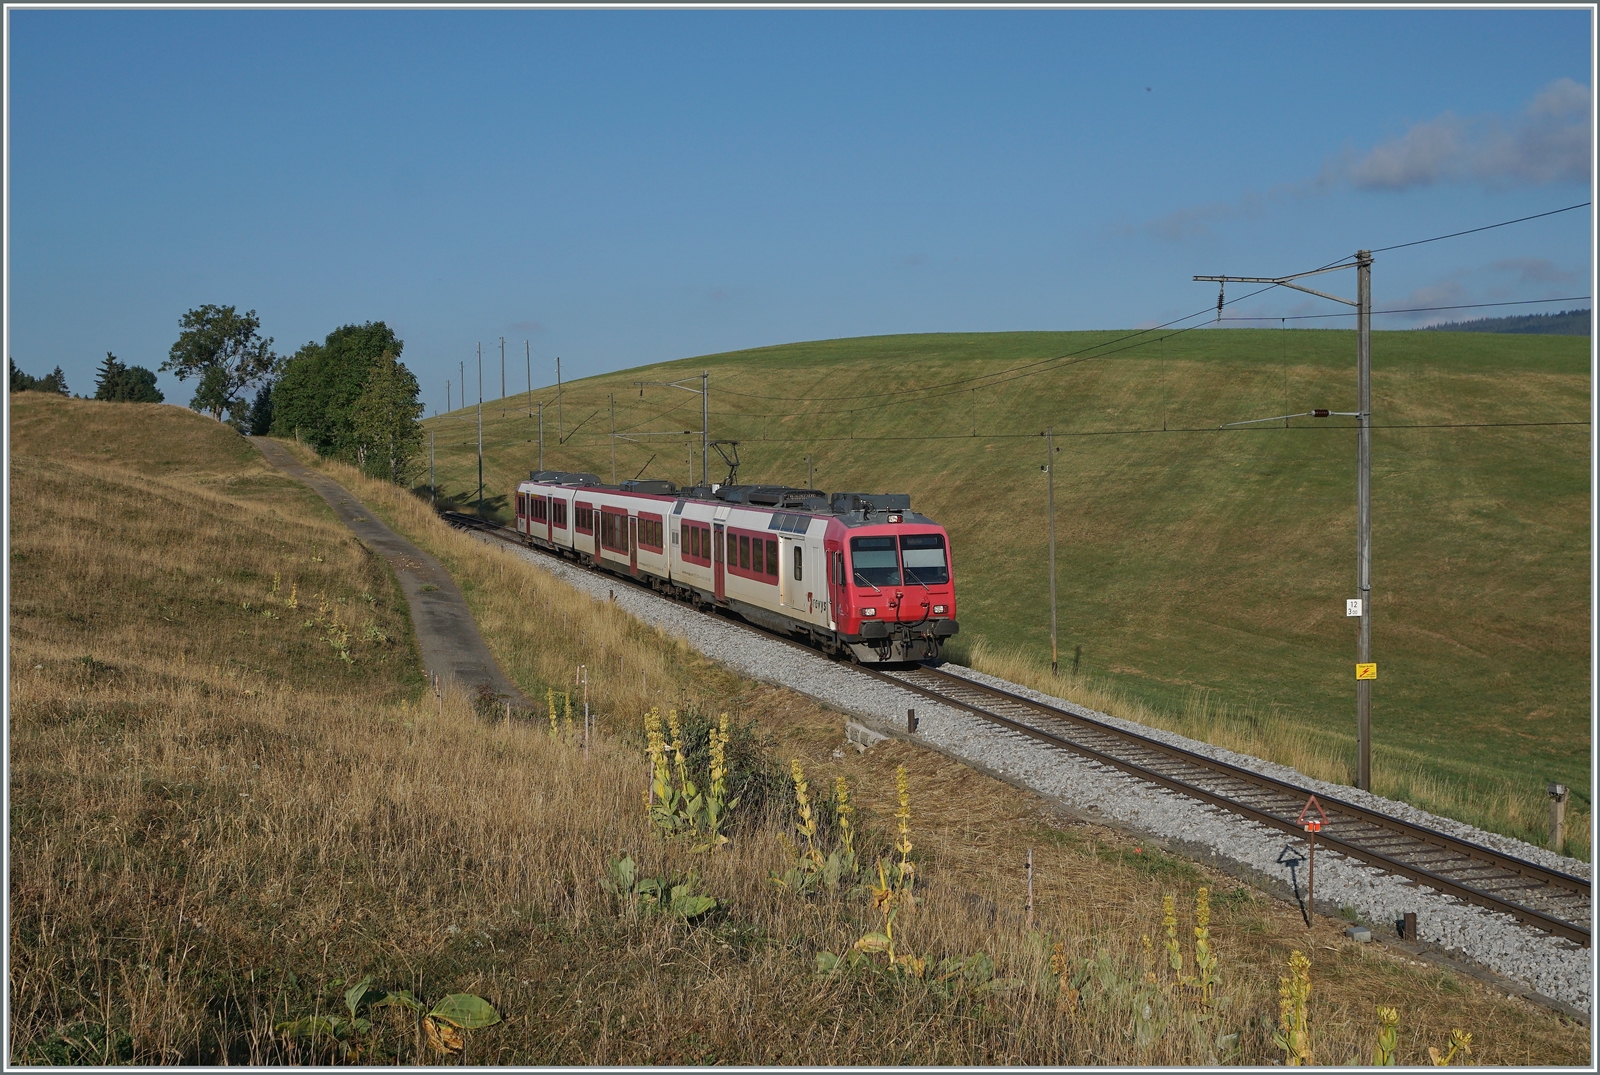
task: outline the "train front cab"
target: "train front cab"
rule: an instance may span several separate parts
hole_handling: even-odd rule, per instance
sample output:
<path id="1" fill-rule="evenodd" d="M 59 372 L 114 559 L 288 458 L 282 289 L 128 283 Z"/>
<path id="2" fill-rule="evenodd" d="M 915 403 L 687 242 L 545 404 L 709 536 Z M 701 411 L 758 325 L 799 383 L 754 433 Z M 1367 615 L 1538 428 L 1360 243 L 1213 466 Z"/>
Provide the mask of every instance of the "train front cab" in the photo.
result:
<path id="1" fill-rule="evenodd" d="M 894 524 L 878 526 L 831 528 L 825 544 L 838 640 L 852 656 L 864 663 L 912 662 L 937 659 L 944 640 L 958 633 L 953 576 L 948 537 L 942 528 L 934 525 Z"/>

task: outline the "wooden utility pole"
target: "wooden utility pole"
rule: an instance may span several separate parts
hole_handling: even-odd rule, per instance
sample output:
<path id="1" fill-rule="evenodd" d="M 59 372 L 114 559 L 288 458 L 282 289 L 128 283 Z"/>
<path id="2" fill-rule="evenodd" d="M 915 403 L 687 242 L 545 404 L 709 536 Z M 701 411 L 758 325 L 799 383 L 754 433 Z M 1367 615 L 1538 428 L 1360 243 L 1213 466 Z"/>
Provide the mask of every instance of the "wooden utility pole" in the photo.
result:
<path id="1" fill-rule="evenodd" d="M 501 358 L 502 390 L 501 402 L 504 408 L 507 393 L 506 384 L 505 343 L 504 337 L 499 337 Z M 504 418 L 504 409 L 502 415 Z"/>
<path id="2" fill-rule="evenodd" d="M 539 401 L 537 407 L 538 421 L 539 471 L 545 470 L 544 455 L 544 448 L 542 415 L 543 401 Z"/>
<path id="3" fill-rule="evenodd" d="M 452 409 L 451 404 L 451 383 L 447 378 L 447 405 L 446 414 Z"/>
<path id="4" fill-rule="evenodd" d="M 610 411 L 610 433 L 611 455 L 611 480 L 613 486 L 617 483 L 616 470 L 616 438 L 614 404 L 614 394 L 608 394 L 608 403 Z"/>
<path id="5" fill-rule="evenodd" d="M 528 404 L 530 411 L 533 405 L 531 391 L 531 347 L 529 341 L 525 339 L 525 360 L 527 368 L 527 382 L 528 386 L 527 393 Z"/>
<path id="6" fill-rule="evenodd" d="M 814 471 L 813 456 L 807 455 L 807 467 L 808 471 L 807 482 L 807 489 L 814 489 Z"/>
<path id="7" fill-rule="evenodd" d="M 482 426 L 482 374 L 481 341 L 477 345 L 478 373 L 477 435 L 478 473 L 477 513 L 479 518 L 483 518 L 483 449 Z"/>
<path id="8" fill-rule="evenodd" d="M 1358 499 L 1357 568 L 1358 600 L 1349 602 L 1347 615 L 1359 616 L 1356 665 L 1357 715 L 1357 788 L 1371 790 L 1371 690 L 1378 671 L 1371 652 L 1372 587 L 1371 572 L 1371 383 L 1370 360 L 1371 277 L 1372 254 L 1367 250 L 1358 250 L 1349 262 L 1277 278 L 1222 276 L 1194 276 L 1195 281 L 1262 283 L 1288 287 L 1355 308 L 1357 317 L 1358 411 L 1353 413 L 1318 410 L 1306 413 L 1317 418 L 1340 414 L 1357 417 L 1357 495 Z M 1351 268 L 1357 269 L 1357 298 L 1352 300 L 1319 291 L 1294 282 L 1300 278 Z M 1224 301 L 1219 291 L 1218 318 Z M 1274 418 L 1254 421 L 1278 421 Z"/>
<path id="9" fill-rule="evenodd" d="M 435 457 L 434 450 L 434 431 L 430 429 L 429 434 L 430 468 L 430 505 L 436 507 Z"/>
<path id="10" fill-rule="evenodd" d="M 1051 651 L 1051 670 L 1053 675 L 1058 674 L 1057 592 L 1056 551 L 1053 498 L 1053 457 L 1055 453 L 1052 427 L 1047 428 L 1044 434 L 1047 444 L 1047 461 L 1043 468 L 1047 474 L 1047 503 L 1049 558 L 1050 627 Z"/>
<path id="11" fill-rule="evenodd" d="M 558 432 L 558 444 L 564 440 L 564 427 L 562 405 L 562 390 L 561 357 L 556 356 L 557 392 Z"/>

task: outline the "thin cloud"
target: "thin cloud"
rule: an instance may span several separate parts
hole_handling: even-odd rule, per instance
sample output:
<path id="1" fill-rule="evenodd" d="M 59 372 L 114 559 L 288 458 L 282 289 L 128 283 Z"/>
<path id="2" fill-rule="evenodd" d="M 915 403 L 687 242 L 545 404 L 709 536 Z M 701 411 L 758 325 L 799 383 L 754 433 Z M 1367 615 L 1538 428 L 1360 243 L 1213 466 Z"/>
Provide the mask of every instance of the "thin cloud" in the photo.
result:
<path id="1" fill-rule="evenodd" d="M 1236 201 L 1221 201 L 1186 207 L 1145 223 L 1138 229 L 1165 240 L 1177 242 L 1210 235 L 1212 224 L 1247 215 L 1257 215 L 1281 201 L 1323 194 L 1343 185 L 1371 191 L 1398 191 L 1444 183 L 1479 183 L 1494 189 L 1561 182 L 1589 183 L 1592 166 L 1592 89 L 1564 77 L 1553 82 L 1533 98 L 1521 112 L 1508 118 L 1493 114 L 1463 117 L 1450 112 L 1415 124 L 1404 133 L 1361 152 L 1352 148 L 1327 161 L 1318 175 L 1307 181 L 1280 184 L 1263 194 L 1249 190 Z"/>
<path id="2" fill-rule="evenodd" d="M 1536 258 L 1511 258 L 1494 262 L 1489 267 L 1496 272 L 1517 274 L 1521 283 L 1560 283 L 1578 279 L 1580 274 L 1573 271 L 1561 269 L 1548 259 Z"/>
<path id="3" fill-rule="evenodd" d="M 1349 153 L 1325 167 L 1324 175 L 1335 181 L 1345 181 L 1360 189 L 1397 191 L 1449 182 L 1475 182 L 1498 188 L 1559 182 L 1589 182 L 1592 162 L 1591 124 L 1592 96 L 1590 89 L 1566 77 L 1553 83 L 1533 99 L 1522 113 L 1508 120 L 1496 115 L 1461 117 L 1449 112 L 1412 126 L 1406 133 L 1377 145 L 1363 154 Z"/>

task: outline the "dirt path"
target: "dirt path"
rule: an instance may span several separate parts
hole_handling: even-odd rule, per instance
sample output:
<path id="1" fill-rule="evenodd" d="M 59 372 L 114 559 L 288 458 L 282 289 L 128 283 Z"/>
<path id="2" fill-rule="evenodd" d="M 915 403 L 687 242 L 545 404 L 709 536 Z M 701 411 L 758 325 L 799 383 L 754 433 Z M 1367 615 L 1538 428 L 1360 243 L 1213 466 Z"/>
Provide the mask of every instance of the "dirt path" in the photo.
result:
<path id="1" fill-rule="evenodd" d="M 486 684 L 502 699 L 519 708 L 528 708 L 528 702 L 500 669 L 483 640 L 461 592 L 451 576 L 438 561 L 392 531 L 341 485 L 300 463 L 286 448 L 263 437 L 250 437 L 249 441 L 275 466 L 317 492 L 366 547 L 389 563 L 407 600 L 424 666 L 430 678 L 436 673 L 447 681 L 453 678 L 473 693 Z"/>

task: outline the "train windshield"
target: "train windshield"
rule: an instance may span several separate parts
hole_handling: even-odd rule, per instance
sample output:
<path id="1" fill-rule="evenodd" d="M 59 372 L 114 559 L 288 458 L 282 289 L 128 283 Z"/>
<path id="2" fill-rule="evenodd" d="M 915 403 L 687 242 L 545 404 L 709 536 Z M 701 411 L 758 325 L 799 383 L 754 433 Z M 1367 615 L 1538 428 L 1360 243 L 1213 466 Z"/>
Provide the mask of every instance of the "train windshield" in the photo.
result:
<path id="1" fill-rule="evenodd" d="M 920 583 L 924 585 L 944 585 L 949 583 L 949 575 L 944 536 L 936 534 L 904 535 L 900 539 L 905 574 L 908 583 Z"/>
<path id="2" fill-rule="evenodd" d="M 900 586 L 899 562 L 895 537 L 859 537 L 851 539 L 852 578 L 857 585 L 882 586 Z"/>

